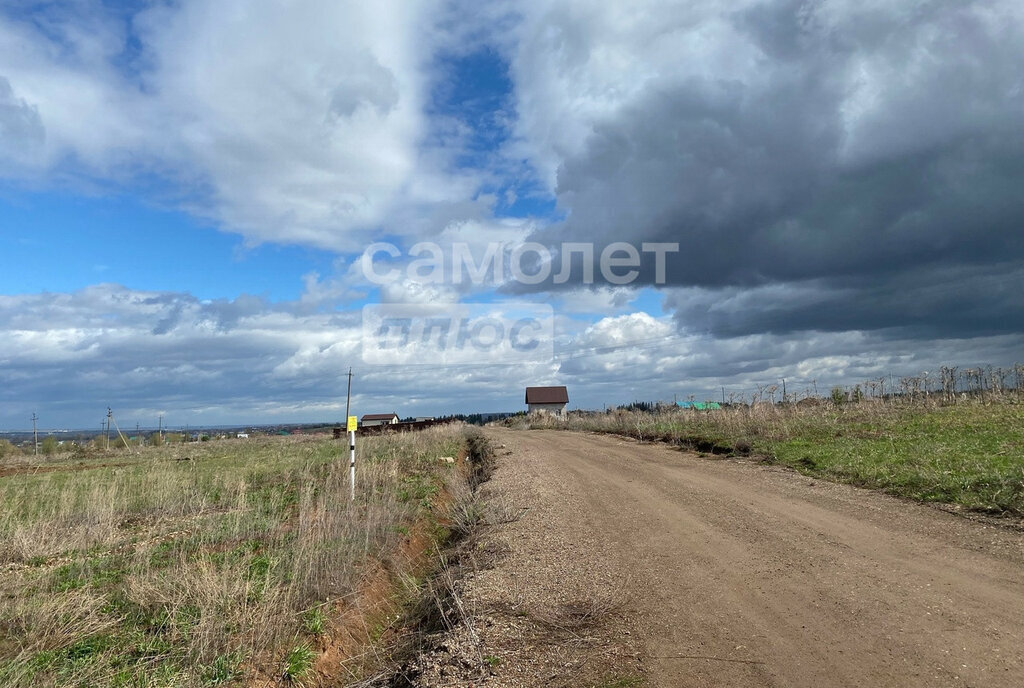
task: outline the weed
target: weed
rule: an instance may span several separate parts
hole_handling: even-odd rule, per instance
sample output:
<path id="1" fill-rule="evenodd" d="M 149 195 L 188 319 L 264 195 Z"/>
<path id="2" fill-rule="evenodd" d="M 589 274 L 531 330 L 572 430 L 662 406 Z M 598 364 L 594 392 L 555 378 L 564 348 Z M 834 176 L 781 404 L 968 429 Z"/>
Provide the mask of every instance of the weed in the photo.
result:
<path id="1" fill-rule="evenodd" d="M 204 686 L 217 686 L 235 679 L 241 675 L 240 666 L 242 659 L 240 655 L 233 653 L 217 655 L 211 663 L 200 667 L 199 673 Z"/>
<path id="2" fill-rule="evenodd" d="M 327 621 L 327 616 L 322 606 L 318 606 L 305 611 L 302 616 L 303 627 L 306 632 L 312 635 L 317 636 L 324 634 L 326 629 Z"/>
<path id="3" fill-rule="evenodd" d="M 77 563 L 68 564 L 61 566 L 54 571 L 52 587 L 53 592 L 60 593 L 71 591 L 85 586 L 87 582 L 82 565 Z"/>
<path id="4" fill-rule="evenodd" d="M 99 635 L 83 639 L 73 644 L 65 650 L 63 654 L 66 659 L 71 660 L 77 660 L 89 658 L 102 652 L 108 648 L 113 644 L 113 637 L 109 635 Z"/>
<path id="5" fill-rule="evenodd" d="M 304 644 L 293 648 L 287 655 L 284 676 L 286 679 L 294 681 L 300 679 L 305 676 L 312 666 L 315 658 L 315 653 L 312 648 Z"/>

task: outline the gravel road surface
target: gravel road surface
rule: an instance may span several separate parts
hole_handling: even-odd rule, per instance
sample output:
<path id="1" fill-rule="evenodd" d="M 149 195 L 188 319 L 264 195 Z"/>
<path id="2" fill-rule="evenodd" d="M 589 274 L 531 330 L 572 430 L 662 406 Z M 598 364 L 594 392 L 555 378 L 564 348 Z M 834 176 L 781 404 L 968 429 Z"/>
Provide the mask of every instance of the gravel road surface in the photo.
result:
<path id="1" fill-rule="evenodd" d="M 1024 686 L 1024 535 L 1019 529 L 971 519 L 870 491 L 810 479 L 785 469 L 746 461 L 703 458 L 667 447 L 614 437 L 564 432 L 488 429 L 491 440 L 505 449 L 495 486 L 524 516 L 497 533 L 507 551 L 494 567 L 469 581 L 470 592 L 483 608 L 494 601 L 553 615 L 568 600 L 622 600 L 612 622 L 588 635 L 600 652 L 591 665 L 610 675 L 645 675 L 647 686 Z M 515 657 L 515 638 L 500 639 L 502 624 L 487 622 L 484 637 L 511 658 L 480 684 L 537 685 L 572 682 L 550 671 L 539 648 L 532 677 L 527 657 Z M 602 685 L 588 674 L 587 684 Z"/>

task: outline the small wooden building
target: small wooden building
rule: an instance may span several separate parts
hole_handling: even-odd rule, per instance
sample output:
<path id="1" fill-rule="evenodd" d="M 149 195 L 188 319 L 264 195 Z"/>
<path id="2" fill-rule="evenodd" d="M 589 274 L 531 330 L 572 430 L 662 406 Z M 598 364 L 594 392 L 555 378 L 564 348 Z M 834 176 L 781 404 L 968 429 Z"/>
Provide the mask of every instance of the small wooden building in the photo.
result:
<path id="1" fill-rule="evenodd" d="M 565 416 L 567 404 L 569 400 L 566 386 L 552 386 L 548 387 L 526 387 L 525 402 L 530 413 L 545 413 L 558 416 Z"/>
<path id="2" fill-rule="evenodd" d="M 399 421 L 399 416 L 395 413 L 388 414 L 367 414 L 362 417 L 360 423 L 361 427 L 370 427 L 382 425 L 388 425 L 397 424 Z"/>

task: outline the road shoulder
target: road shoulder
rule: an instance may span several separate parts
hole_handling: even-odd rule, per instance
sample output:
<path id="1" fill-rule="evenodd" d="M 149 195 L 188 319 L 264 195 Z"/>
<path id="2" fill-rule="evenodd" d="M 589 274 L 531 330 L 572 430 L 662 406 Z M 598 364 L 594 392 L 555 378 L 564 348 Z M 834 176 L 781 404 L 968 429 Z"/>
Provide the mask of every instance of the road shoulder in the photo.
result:
<path id="1" fill-rule="evenodd" d="M 513 455 L 506 434 L 491 434 L 499 461 L 494 477 L 480 489 L 488 514 L 488 524 L 461 547 L 454 587 L 462 617 L 450 630 L 434 638 L 426 651 L 406 671 L 411 686 L 507 686 L 622 687 L 643 685 L 644 668 L 627 592 L 632 582 L 623 578 L 618 566 L 604 555 L 601 533 L 587 525 L 586 506 L 559 485 L 544 481 L 538 457 L 518 447 Z"/>

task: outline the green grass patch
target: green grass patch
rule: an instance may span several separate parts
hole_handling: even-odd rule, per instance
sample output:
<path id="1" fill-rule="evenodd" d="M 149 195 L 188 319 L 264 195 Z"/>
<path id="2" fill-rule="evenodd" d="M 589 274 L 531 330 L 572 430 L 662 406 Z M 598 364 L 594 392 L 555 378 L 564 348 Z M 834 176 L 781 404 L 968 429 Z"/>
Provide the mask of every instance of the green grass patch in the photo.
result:
<path id="1" fill-rule="evenodd" d="M 712 411 L 672 410 L 652 413 L 629 411 L 572 415 L 566 424 L 542 419 L 533 421 L 534 426 L 617 433 L 645 440 L 660 440 L 711 456 L 756 456 L 791 467 L 807 475 L 864 486 L 923 501 L 945 502 L 988 513 L 1024 516 L 1024 407 L 1012 396 L 999 401 L 966 400 L 948 406 L 929 401 L 913 403 L 900 401 L 855 403 L 741 407 Z"/>
<path id="2" fill-rule="evenodd" d="M 887 413 L 864 415 L 853 412 L 818 422 L 801 422 L 792 429 L 792 436 L 766 443 L 776 460 L 808 474 L 885 490 L 891 493 L 921 500 L 955 503 L 971 509 L 995 513 L 1024 514 L 1024 407 L 1015 405 L 988 405 L 973 404 L 932 408 L 910 407 Z"/>
<path id="3" fill-rule="evenodd" d="M 203 686 L 219 686 L 242 676 L 241 665 L 243 657 L 237 652 L 216 656 L 213 661 L 200 667 L 199 672 Z"/>
<path id="4" fill-rule="evenodd" d="M 284 676 L 288 679 L 295 681 L 304 677 L 312 667 L 315 660 L 316 655 L 312 648 L 304 644 L 291 649 L 288 653 L 286 658 Z"/>
<path id="5" fill-rule="evenodd" d="M 323 635 L 326 631 L 328 621 L 327 614 L 322 606 L 318 606 L 303 612 L 302 617 L 303 628 L 306 633 L 315 636 Z"/>

